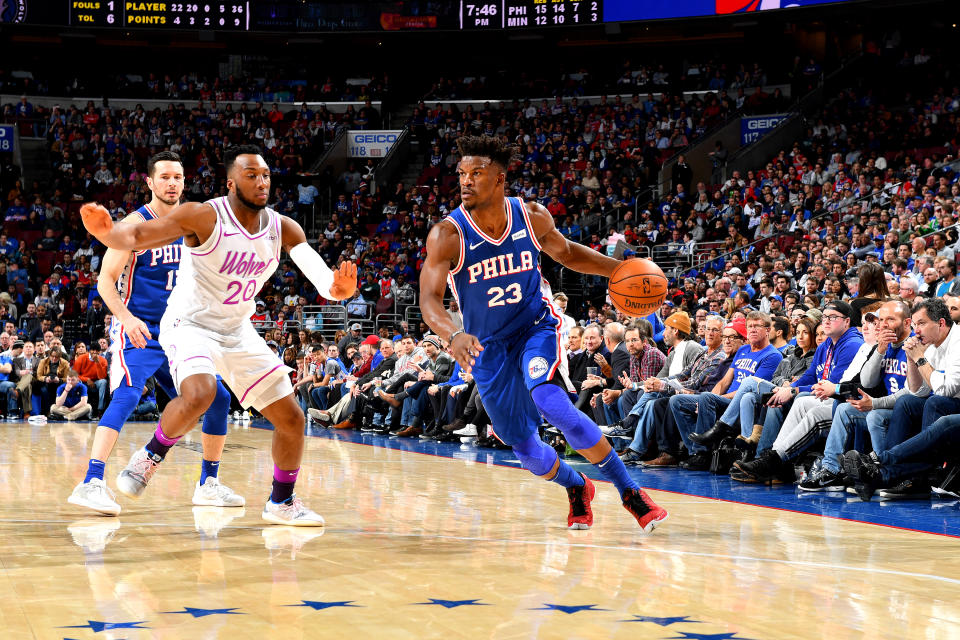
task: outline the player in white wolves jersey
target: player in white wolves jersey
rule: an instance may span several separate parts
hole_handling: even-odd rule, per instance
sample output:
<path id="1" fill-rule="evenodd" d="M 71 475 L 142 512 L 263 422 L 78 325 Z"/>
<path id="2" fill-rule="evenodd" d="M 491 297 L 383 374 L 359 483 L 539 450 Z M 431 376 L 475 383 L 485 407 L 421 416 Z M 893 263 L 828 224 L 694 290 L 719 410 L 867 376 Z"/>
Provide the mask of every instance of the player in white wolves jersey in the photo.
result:
<path id="1" fill-rule="evenodd" d="M 323 517 L 304 507 L 293 491 L 304 445 L 304 415 L 294 397 L 287 368 L 257 334 L 250 321 L 260 289 L 279 264 L 282 247 L 326 299 L 343 300 L 353 296 L 357 285 L 356 265 L 345 261 L 333 272 L 307 243 L 303 229 L 294 221 L 266 207 L 270 192 L 270 170 L 256 146 L 244 145 L 229 148 L 224 155 L 229 196 L 202 203 L 186 203 L 162 218 L 135 225 L 113 225 L 107 210 L 96 204 L 85 204 L 81 211 L 85 227 L 108 247 L 129 252 L 163 246 L 182 236 L 185 244 L 178 278 L 161 323 L 161 340 L 179 396 L 167 405 L 151 441 L 134 455 L 116 481 L 118 490 L 131 497 L 139 497 L 169 449 L 195 425 L 215 397 L 218 372 L 245 408 L 253 406 L 274 425 L 272 452 L 275 466 L 272 492 L 261 516 L 271 523 L 305 526 L 323 526 Z"/>

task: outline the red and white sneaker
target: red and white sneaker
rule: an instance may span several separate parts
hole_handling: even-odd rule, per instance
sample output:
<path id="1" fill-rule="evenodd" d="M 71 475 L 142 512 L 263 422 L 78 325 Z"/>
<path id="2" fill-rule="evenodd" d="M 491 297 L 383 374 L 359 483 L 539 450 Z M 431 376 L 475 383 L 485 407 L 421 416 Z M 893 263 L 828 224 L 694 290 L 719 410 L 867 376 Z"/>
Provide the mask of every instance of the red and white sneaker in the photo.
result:
<path id="1" fill-rule="evenodd" d="M 650 497 L 641 489 L 628 489 L 622 496 L 623 505 L 635 518 L 645 533 L 650 533 L 668 517 L 668 512 L 654 503 Z"/>
<path id="2" fill-rule="evenodd" d="M 595 488 L 592 482 L 585 476 L 581 473 L 584 480 L 584 485 L 576 487 L 571 487 L 566 489 L 570 506 L 568 514 L 568 529 L 575 530 L 584 530 L 591 528 L 593 521 L 593 516 L 591 506 L 591 502 L 595 494 Z"/>

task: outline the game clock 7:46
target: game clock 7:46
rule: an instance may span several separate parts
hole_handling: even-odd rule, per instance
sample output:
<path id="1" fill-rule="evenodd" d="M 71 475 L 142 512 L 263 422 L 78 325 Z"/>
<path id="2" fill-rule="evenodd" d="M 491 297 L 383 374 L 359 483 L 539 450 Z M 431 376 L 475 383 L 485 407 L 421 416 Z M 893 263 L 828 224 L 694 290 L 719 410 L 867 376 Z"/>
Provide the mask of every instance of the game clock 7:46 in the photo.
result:
<path id="1" fill-rule="evenodd" d="M 602 0 L 502 0 L 498 2 L 471 2 L 464 0 L 460 6 L 460 29 L 534 28 L 548 26 L 572 26 L 598 24 L 602 22 Z"/>

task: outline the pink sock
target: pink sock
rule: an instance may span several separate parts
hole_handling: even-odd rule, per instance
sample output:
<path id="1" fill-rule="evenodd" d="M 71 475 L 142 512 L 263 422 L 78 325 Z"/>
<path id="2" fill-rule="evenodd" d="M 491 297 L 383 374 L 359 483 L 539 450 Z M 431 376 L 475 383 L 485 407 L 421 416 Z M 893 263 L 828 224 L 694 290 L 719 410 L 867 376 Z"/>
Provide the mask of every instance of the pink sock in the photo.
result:
<path id="1" fill-rule="evenodd" d="M 164 433 L 162 429 L 162 424 L 158 422 L 154 435 L 158 442 L 159 442 L 165 446 L 170 447 L 174 446 L 178 442 L 181 437 L 171 438 Z"/>
<path id="2" fill-rule="evenodd" d="M 290 471 L 282 470 L 275 465 L 274 472 L 274 478 L 277 482 L 288 483 L 295 483 L 299 472 L 299 468 Z"/>

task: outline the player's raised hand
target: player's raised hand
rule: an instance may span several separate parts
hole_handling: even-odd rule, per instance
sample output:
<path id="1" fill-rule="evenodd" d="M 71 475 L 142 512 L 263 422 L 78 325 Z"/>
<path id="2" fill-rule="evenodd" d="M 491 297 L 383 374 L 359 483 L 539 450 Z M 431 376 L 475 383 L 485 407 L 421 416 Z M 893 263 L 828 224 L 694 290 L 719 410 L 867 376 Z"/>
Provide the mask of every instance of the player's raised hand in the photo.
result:
<path id="1" fill-rule="evenodd" d="M 87 230 L 94 236 L 99 237 L 108 233 L 113 228 L 113 223 L 110 215 L 106 208 L 94 202 L 90 202 L 83 205 L 80 210 L 83 223 Z"/>
<path id="2" fill-rule="evenodd" d="M 462 370 L 468 373 L 472 372 L 472 367 L 475 363 L 475 359 L 484 349 L 477 337 L 466 333 L 458 333 L 450 345 L 451 354 L 460 365 Z"/>
<path id="3" fill-rule="evenodd" d="M 131 343 L 137 348 L 145 348 L 148 342 L 152 337 L 148 327 L 144 322 L 132 315 L 129 322 L 124 322 L 123 325 L 124 332 Z"/>
<path id="4" fill-rule="evenodd" d="M 337 300 L 345 300 L 351 298 L 355 293 L 357 286 L 357 268 L 355 263 L 347 261 L 343 261 L 333 273 L 334 279 L 330 289 L 331 296 Z"/>

